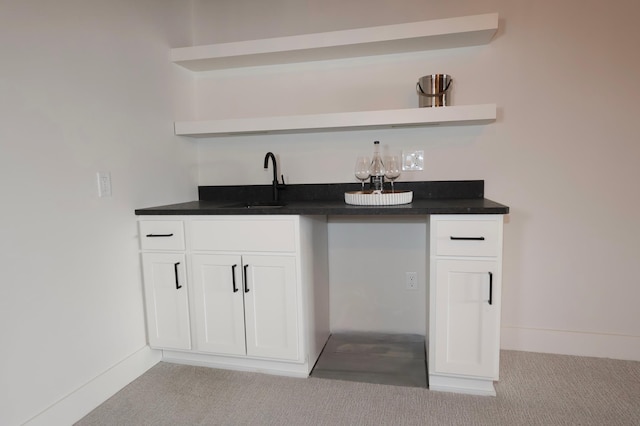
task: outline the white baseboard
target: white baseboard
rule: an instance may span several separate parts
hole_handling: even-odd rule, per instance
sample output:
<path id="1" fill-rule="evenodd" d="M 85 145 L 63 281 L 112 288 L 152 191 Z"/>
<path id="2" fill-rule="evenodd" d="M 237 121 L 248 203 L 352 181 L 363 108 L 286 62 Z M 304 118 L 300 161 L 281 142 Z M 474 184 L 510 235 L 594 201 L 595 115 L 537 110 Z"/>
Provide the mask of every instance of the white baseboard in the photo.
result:
<path id="1" fill-rule="evenodd" d="M 448 392 L 486 396 L 496 396 L 493 380 L 459 377 L 454 377 L 445 375 L 433 374 L 429 374 L 429 390 L 434 391 Z"/>
<path id="2" fill-rule="evenodd" d="M 162 361 L 164 362 L 230 370 L 260 373 L 301 378 L 307 378 L 312 367 L 307 363 L 287 362 L 228 356 L 215 355 L 190 352 L 185 352 L 164 350 Z"/>
<path id="3" fill-rule="evenodd" d="M 161 360 L 161 351 L 154 350 L 146 346 L 131 355 L 74 391 L 51 406 L 25 423 L 25 425 L 32 426 L 44 425 L 49 426 L 67 426 L 79 420 L 98 406 L 141 375 Z"/>
<path id="4" fill-rule="evenodd" d="M 503 326 L 501 330 L 501 349 L 534 352 L 550 353 L 618 359 L 640 361 L 640 336 L 632 336 L 613 334 L 605 334 L 557 330 L 524 328 Z"/>

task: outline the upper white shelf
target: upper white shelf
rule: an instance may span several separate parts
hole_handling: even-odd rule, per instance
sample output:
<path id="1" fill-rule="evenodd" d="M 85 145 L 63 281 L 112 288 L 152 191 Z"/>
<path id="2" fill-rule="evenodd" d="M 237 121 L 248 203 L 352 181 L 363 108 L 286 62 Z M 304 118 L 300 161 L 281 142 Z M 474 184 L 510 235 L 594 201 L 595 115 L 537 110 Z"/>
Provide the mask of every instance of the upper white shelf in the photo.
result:
<path id="1" fill-rule="evenodd" d="M 357 29 L 246 41 L 178 48 L 171 49 L 171 61 L 193 71 L 206 71 L 210 70 L 314 61 L 450 48 L 488 44 L 498 29 L 498 13 L 486 14 Z"/>
<path id="2" fill-rule="evenodd" d="M 210 137 L 240 135 L 297 133 L 326 131 L 359 130 L 398 127 L 416 127 L 438 125 L 455 125 L 486 124 L 496 120 L 496 104 L 491 104 L 474 105 L 370 111 L 266 117 L 177 122 L 175 124 L 175 134 L 180 136 L 201 137 Z"/>

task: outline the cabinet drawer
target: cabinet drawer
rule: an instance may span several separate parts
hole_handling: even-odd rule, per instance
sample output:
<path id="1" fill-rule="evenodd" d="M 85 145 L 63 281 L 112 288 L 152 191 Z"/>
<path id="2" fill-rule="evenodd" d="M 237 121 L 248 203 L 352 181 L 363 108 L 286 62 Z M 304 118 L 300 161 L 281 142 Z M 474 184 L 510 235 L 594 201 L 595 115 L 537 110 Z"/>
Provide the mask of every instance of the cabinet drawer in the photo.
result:
<path id="1" fill-rule="evenodd" d="M 497 256 L 500 254 L 501 222 L 496 219 L 460 220 L 453 219 L 449 220 L 435 220 L 434 224 L 435 230 L 432 228 L 433 237 L 435 237 L 435 254 L 443 256 Z"/>
<path id="2" fill-rule="evenodd" d="M 182 221 L 173 220 L 175 221 L 139 221 L 139 226 L 140 244 L 142 250 L 185 250 L 184 226 Z"/>
<path id="3" fill-rule="evenodd" d="M 289 219 L 276 220 L 256 219 L 248 219 L 244 220 L 232 219 L 228 220 L 219 219 L 217 220 L 195 220 L 191 223 L 190 236 L 191 249 L 195 251 L 201 250 L 206 251 L 248 251 L 271 252 L 291 252 L 296 250 L 296 233 L 294 221 Z"/>

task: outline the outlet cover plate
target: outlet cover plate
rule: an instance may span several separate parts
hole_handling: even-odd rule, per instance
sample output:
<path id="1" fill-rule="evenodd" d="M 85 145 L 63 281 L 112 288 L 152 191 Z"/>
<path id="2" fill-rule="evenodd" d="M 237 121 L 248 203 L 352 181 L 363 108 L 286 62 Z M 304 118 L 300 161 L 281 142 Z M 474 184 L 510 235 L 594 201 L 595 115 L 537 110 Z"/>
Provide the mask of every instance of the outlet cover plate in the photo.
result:
<path id="1" fill-rule="evenodd" d="M 405 282 L 406 290 L 417 290 L 418 288 L 417 277 L 417 273 L 415 272 L 406 272 L 405 275 Z"/>
<path id="2" fill-rule="evenodd" d="M 415 150 L 413 151 L 403 151 L 403 162 L 402 171 L 419 171 L 424 170 L 424 150 Z"/>

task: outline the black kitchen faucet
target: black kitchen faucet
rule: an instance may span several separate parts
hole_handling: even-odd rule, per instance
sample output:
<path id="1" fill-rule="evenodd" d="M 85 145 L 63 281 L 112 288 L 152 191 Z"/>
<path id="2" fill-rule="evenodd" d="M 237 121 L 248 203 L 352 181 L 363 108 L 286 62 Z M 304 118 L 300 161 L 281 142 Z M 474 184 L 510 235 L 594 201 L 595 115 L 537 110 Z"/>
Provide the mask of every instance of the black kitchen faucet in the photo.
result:
<path id="1" fill-rule="evenodd" d="M 285 189 L 284 177 L 282 174 L 282 185 L 279 184 L 278 179 L 277 162 L 275 156 L 272 152 L 267 152 L 264 159 L 264 168 L 268 169 L 269 158 L 272 160 L 273 173 L 272 190 L 272 202 L 278 202 L 279 200 L 278 193 L 278 189 Z"/>

